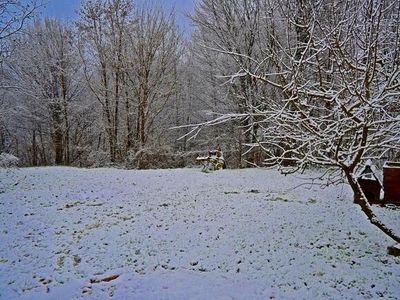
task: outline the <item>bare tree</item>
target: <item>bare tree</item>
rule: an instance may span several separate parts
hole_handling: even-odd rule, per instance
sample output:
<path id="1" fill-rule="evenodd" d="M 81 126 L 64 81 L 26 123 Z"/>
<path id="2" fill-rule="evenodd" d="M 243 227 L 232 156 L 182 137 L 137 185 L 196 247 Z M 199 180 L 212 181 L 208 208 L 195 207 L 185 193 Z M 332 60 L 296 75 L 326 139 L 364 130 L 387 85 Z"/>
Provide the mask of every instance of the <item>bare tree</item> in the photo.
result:
<path id="1" fill-rule="evenodd" d="M 33 0 L 28 3 L 15 0 L 4 0 L 0 2 L 0 63 L 9 55 L 11 50 L 9 47 L 9 37 L 22 30 L 27 20 L 33 17 L 35 12 L 40 6 L 36 0 Z M 4 113 L 6 109 L 3 99 L 0 103 L 0 152 L 4 150 L 8 150 L 9 146 L 5 145 L 10 143 L 9 138 L 10 135 L 4 120 L 5 118 Z M 4 73 L 0 74 L 3 78 Z"/>
<path id="2" fill-rule="evenodd" d="M 27 145 L 23 148 L 27 149 L 26 160 L 32 165 L 53 163 L 53 156 L 55 164 L 69 164 L 71 160 L 71 130 L 72 126 L 70 113 L 71 111 L 70 104 L 73 98 L 78 96 L 80 88 L 77 80 L 80 68 L 77 58 L 77 52 L 74 41 L 73 33 L 71 29 L 57 21 L 52 19 L 46 19 L 42 22 L 37 19 L 24 33 L 13 39 L 15 50 L 12 57 L 7 60 L 5 68 L 8 79 L 7 91 L 9 89 L 8 99 L 13 101 L 13 117 L 19 119 L 19 124 L 13 124 L 17 128 L 23 129 L 22 134 L 31 134 L 30 138 L 21 137 L 20 146 L 30 140 L 30 146 Z M 53 149 L 54 153 L 49 153 L 48 149 Z"/>
<path id="3" fill-rule="evenodd" d="M 265 107 L 260 108 L 249 103 L 243 113 L 227 114 L 207 124 L 218 123 L 235 118 L 252 118 L 252 123 L 256 123 L 261 133 L 255 143 L 248 143 L 249 147 L 262 149 L 266 156 L 265 165 L 280 165 L 282 172 L 295 172 L 313 165 L 325 166 L 328 183 L 340 182 L 344 176 L 354 192 L 354 198 L 373 223 L 396 240 L 400 240 L 390 229 L 376 219 L 357 181 L 356 172 L 367 159 L 378 161 L 388 157 L 390 153 L 400 153 L 400 120 L 398 101 L 400 94 L 400 67 L 398 50 L 400 46 L 400 25 L 399 21 L 400 1 L 296 1 L 277 1 L 273 10 L 266 12 L 265 19 L 269 24 L 268 31 L 271 47 L 266 48 L 263 59 L 250 55 L 245 57 L 259 66 L 253 69 L 237 60 L 237 70 L 232 79 L 241 74 L 255 78 L 257 85 L 266 85 L 273 88 L 273 92 L 263 100 Z M 218 51 L 232 57 L 243 57 L 243 53 L 227 48 Z M 283 32 L 277 34 L 274 28 L 284 28 Z"/>
<path id="4" fill-rule="evenodd" d="M 1 58 L 4 58 L 8 51 L 7 38 L 18 32 L 22 30 L 25 24 L 29 19 L 33 18 L 35 11 L 42 5 L 36 0 L 32 0 L 23 2 L 16 0 L 2 0 L 0 3 L 0 40 Z"/>
<path id="5" fill-rule="evenodd" d="M 81 54 L 85 67 L 86 80 L 91 90 L 98 100 L 102 107 L 105 127 L 105 131 L 108 137 L 109 152 L 111 161 L 121 158 L 120 151 L 120 141 L 119 127 L 120 129 L 121 99 L 123 96 L 123 76 L 122 62 L 124 55 L 125 47 L 124 36 L 132 25 L 133 19 L 132 15 L 133 9 L 131 1 L 123 0 L 98 0 L 84 2 L 82 7 L 79 11 L 80 18 L 76 24 L 80 33 L 81 41 Z"/>
<path id="6" fill-rule="evenodd" d="M 174 95 L 177 85 L 176 67 L 179 63 L 181 47 L 181 36 L 175 24 L 175 14 L 166 15 L 161 6 L 152 7 L 146 6 L 136 8 L 127 0 L 99 0 L 85 2 L 80 11 L 80 20 L 76 23 L 81 34 L 81 54 L 85 66 L 87 82 L 102 107 L 106 133 L 108 137 L 110 157 L 111 161 L 124 159 L 129 151 L 140 152 L 148 146 L 150 137 L 157 141 L 156 136 L 160 137 L 162 120 L 168 119 L 165 108 L 168 103 Z"/>
<path id="7" fill-rule="evenodd" d="M 177 88 L 177 69 L 182 49 L 181 34 L 175 24 L 175 14 L 173 11 L 170 15 L 166 15 L 161 6 L 152 7 L 145 7 L 136 9 L 135 16 L 136 24 L 129 33 L 129 51 L 126 63 L 128 85 L 132 91 L 132 99 L 137 105 L 137 137 L 139 144 L 139 150 L 145 149 L 149 143 L 149 138 L 153 138 L 157 137 L 156 131 L 158 126 L 162 125 L 162 119 L 169 118 L 170 114 L 166 109 L 172 98 L 175 97 Z"/>
<path id="8" fill-rule="evenodd" d="M 198 47 L 194 47 L 202 74 L 207 79 L 202 83 L 208 87 L 203 90 L 210 90 L 209 94 L 200 95 L 205 107 L 209 106 L 213 113 L 227 111 L 243 113 L 250 108 L 264 106 L 260 100 L 267 91 L 267 87 L 254 84 L 254 78 L 245 73 L 238 72 L 237 65 L 241 66 L 248 70 L 254 70 L 261 67 L 254 59 L 262 59 L 263 49 L 268 47 L 269 40 L 264 37 L 266 23 L 262 19 L 264 11 L 268 9 L 266 2 L 261 0 L 229 1 L 203 0 L 198 2 L 195 11 L 191 17 L 196 29 L 193 35 L 193 41 Z M 244 145 L 255 141 L 257 128 L 252 116 L 241 119 L 236 129 L 236 149 L 239 159 L 238 166 L 242 165 L 241 158 L 246 157 L 247 162 L 256 163 L 258 160 L 255 153 L 245 153 Z M 219 132 L 227 130 L 228 135 L 232 135 L 232 129 L 226 128 L 220 128 Z M 238 55 L 223 55 L 228 52 Z"/>

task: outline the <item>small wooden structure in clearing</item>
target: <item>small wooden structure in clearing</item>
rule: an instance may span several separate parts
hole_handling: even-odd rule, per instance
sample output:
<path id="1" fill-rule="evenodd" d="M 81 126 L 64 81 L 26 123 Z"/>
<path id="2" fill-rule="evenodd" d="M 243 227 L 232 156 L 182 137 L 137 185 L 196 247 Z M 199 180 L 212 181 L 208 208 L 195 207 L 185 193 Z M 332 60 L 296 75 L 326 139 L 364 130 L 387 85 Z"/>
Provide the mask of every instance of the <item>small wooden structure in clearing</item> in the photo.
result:
<path id="1" fill-rule="evenodd" d="M 208 152 L 208 156 L 199 156 L 196 158 L 197 162 L 201 163 L 203 166 L 202 171 L 206 172 L 216 170 L 225 169 L 226 167 L 225 159 L 224 158 L 222 152 L 218 146 L 218 150 L 212 150 Z"/>
<path id="2" fill-rule="evenodd" d="M 363 170 L 358 177 L 358 181 L 365 196 L 370 204 L 381 204 L 380 193 L 381 192 L 382 184 L 375 167 L 369 159 L 365 165 Z"/>
<path id="3" fill-rule="evenodd" d="M 379 204 L 383 205 L 388 204 L 400 205 L 400 162 L 386 162 L 383 167 L 383 180 L 381 180 L 381 176 L 379 176 L 379 173 L 375 167 L 370 160 L 366 163 L 364 168 L 357 178 L 361 188 L 365 196 L 370 204 Z M 383 197 L 381 197 L 381 190 L 383 187 Z"/>
<path id="4" fill-rule="evenodd" d="M 390 246 L 386 249 L 388 249 L 388 253 L 391 255 L 398 257 L 400 256 L 400 244 L 396 244 L 398 245 Z"/>
<path id="5" fill-rule="evenodd" d="M 384 204 L 388 203 L 393 204 L 400 205 L 400 162 L 386 162 L 383 168 L 383 177 L 384 199 Z"/>

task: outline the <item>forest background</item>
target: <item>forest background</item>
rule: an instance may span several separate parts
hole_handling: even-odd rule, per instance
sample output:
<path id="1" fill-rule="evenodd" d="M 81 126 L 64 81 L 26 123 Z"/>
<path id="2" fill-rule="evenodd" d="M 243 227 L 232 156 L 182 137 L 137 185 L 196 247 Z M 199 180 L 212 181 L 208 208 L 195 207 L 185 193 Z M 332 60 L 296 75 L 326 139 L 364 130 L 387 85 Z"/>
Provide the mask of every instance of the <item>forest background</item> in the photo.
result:
<path id="1" fill-rule="evenodd" d="M 165 10 L 162 2 L 119 0 L 87 0 L 80 3 L 73 21 L 45 17 L 39 13 L 43 2 L 31 1 L 30 6 L 15 6 L 11 11 L 24 17 L 25 22 L 3 27 L 1 43 L 0 151 L 17 156 L 23 166 L 69 165 L 82 167 L 116 165 L 132 168 L 164 168 L 188 166 L 194 163 L 196 155 L 220 146 L 230 168 L 269 165 L 292 166 L 295 170 L 318 164 L 340 170 L 340 177 L 335 173 L 329 178 L 332 183 L 346 175 L 351 185 L 355 169 L 370 158 L 378 162 L 399 158 L 399 22 L 399 1 L 354 1 L 252 0 L 236 1 L 198 0 L 187 16 L 192 27 L 188 32 L 178 23 L 176 10 Z M 5 5 L 19 2 L 5 1 Z"/>

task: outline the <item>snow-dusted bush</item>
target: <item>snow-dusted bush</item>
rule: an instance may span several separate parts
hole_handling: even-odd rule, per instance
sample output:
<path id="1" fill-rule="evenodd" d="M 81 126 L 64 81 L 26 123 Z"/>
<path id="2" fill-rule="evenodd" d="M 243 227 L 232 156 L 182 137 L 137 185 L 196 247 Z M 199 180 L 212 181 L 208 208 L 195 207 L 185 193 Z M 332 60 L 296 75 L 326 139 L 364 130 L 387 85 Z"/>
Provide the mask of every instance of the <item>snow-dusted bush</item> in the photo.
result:
<path id="1" fill-rule="evenodd" d="M 129 169 L 154 169 L 177 168 L 181 168 L 195 165 L 196 159 L 195 161 L 196 155 L 192 152 L 187 152 L 183 153 L 179 152 L 174 152 L 167 147 L 157 147 L 153 148 L 149 148 L 140 150 L 136 152 L 130 150 L 127 157 L 125 161 L 125 167 Z"/>
<path id="2" fill-rule="evenodd" d="M 143 149 L 136 152 L 130 151 L 126 160 L 126 167 L 131 168 L 146 169 L 167 168 L 171 166 L 170 161 L 171 157 L 167 149 L 161 148 L 154 148 L 152 149 Z"/>
<path id="3" fill-rule="evenodd" d="M 98 150 L 100 151 L 91 151 L 85 155 L 84 160 L 81 165 L 81 166 L 86 167 L 104 167 L 109 165 L 110 164 L 110 160 L 109 155 L 107 152 Z"/>
<path id="4" fill-rule="evenodd" d="M 18 158 L 13 155 L 6 153 L 1 153 L 0 156 L 0 168 L 6 168 L 17 167 L 19 164 L 19 158 Z"/>

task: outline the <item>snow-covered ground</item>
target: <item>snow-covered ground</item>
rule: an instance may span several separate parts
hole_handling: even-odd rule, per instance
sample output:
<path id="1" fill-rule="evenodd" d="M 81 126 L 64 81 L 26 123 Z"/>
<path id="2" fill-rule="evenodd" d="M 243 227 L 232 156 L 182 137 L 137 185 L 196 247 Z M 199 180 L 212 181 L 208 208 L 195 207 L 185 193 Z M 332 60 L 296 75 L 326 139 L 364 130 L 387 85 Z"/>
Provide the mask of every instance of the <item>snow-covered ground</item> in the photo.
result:
<path id="1" fill-rule="evenodd" d="M 304 181 L 294 176 L 284 176 L 275 171 L 258 169 L 224 170 L 207 174 L 194 169 L 136 171 L 112 169 L 84 169 L 50 167 L 46 168 L 0 169 L 0 299 L 254 299 L 373 299 L 377 298 L 396 299 L 400 296 L 400 258 L 389 256 L 385 247 L 396 244 L 368 222 L 358 206 L 352 203 L 352 196 L 347 186 L 333 186 L 325 189 L 304 185 L 292 190 Z M 377 213 L 389 222 L 389 226 L 400 231 L 400 211 L 376 207 Z"/>

